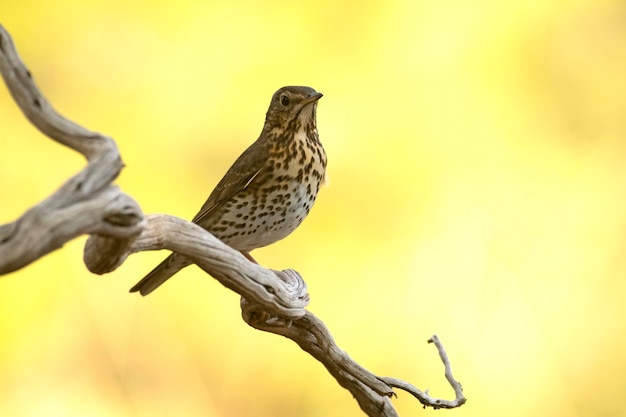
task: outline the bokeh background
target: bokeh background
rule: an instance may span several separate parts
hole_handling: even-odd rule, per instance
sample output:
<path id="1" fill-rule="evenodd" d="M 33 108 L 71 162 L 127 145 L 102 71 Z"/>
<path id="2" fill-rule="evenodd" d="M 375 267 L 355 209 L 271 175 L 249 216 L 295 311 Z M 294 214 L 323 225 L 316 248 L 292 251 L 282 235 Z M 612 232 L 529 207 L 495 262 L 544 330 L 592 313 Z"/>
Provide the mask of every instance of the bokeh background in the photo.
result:
<path id="1" fill-rule="evenodd" d="M 342 2 L 322 0 L 314 2 L 2 0 L 1 19 L 45 94 L 63 114 L 87 127 L 115 137 L 127 166 L 116 182 L 149 213 L 160 212 L 191 218 L 234 159 L 258 136 L 271 94 L 282 85 L 307 84 L 326 94 L 318 106 L 318 128 L 329 157 L 329 182 L 304 225 L 286 240 L 254 253 L 265 267 L 297 269 L 308 281 L 312 300 L 310 309 L 327 323 L 342 348 L 374 373 L 402 378 L 440 397 L 452 398 L 435 349 L 425 342 L 434 332 L 441 336 L 469 402 L 453 411 L 424 410 L 406 393 L 394 401 L 401 415 L 474 416 L 626 416 L 626 301 L 626 5 L 623 1 L 429 0 Z M 238 297 L 192 266 L 148 298 L 127 294 L 128 289 L 166 255 L 160 252 L 136 254 L 109 276 L 91 276 L 82 263 L 83 237 L 0 281 L 0 416 L 362 416 L 355 401 L 314 360 L 288 340 L 248 328 L 240 318 Z M 80 156 L 42 136 L 23 118 L 4 87 L 0 87 L 0 223 L 12 221 L 85 165 Z"/>

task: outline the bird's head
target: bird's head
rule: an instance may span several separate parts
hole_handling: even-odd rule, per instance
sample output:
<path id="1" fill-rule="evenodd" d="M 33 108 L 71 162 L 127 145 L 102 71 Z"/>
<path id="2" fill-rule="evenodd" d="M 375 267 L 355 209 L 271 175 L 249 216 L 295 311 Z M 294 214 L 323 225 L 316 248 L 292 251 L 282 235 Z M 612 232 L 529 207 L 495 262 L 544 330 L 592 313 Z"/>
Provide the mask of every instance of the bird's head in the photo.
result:
<path id="1" fill-rule="evenodd" d="M 316 126 L 316 105 L 322 94 L 309 87 L 301 86 L 288 86 L 281 88 L 274 93 L 268 110 L 266 115 L 265 128 L 270 130 L 277 129 L 292 129 L 297 130 L 305 126 Z"/>

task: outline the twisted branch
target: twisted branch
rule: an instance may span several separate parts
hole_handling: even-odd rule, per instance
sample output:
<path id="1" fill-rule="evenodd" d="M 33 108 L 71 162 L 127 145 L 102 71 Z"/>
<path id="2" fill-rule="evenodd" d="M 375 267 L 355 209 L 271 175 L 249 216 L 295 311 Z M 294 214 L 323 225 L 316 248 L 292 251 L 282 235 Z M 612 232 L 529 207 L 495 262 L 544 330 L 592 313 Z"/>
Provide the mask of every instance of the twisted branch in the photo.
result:
<path id="1" fill-rule="evenodd" d="M 84 234 L 99 234 L 116 238 L 116 248 L 120 250 L 143 229 L 142 214 L 139 204 L 110 183 L 118 176 L 123 166 L 116 144 L 112 139 L 102 134 L 90 131 L 65 118 L 56 112 L 37 87 L 30 73 L 21 60 L 7 31 L 0 24 L 0 71 L 12 96 L 28 120 L 46 136 L 83 154 L 88 162 L 87 166 L 64 184 L 50 197 L 28 210 L 17 221 L 0 226 L 0 274 L 5 274 L 21 268 L 50 252 L 59 248 L 66 242 Z"/>
<path id="2" fill-rule="evenodd" d="M 250 262 L 202 228 L 190 222 L 167 215 L 151 215 L 144 217 L 138 204 L 112 184 L 123 167 L 115 142 L 107 136 L 87 130 L 57 113 L 41 93 L 21 60 L 7 31 L 0 24 L 0 71 L 12 96 L 28 120 L 45 135 L 83 154 L 88 162 L 85 168 L 70 179 L 48 198 L 25 212 L 17 221 L 0 226 L 0 275 L 20 269 L 82 234 L 90 234 L 84 249 L 84 262 L 89 270 L 98 274 L 109 272 L 120 266 L 130 254 L 146 250 L 167 249 L 184 254 L 206 272 L 240 295 L 243 319 L 254 328 L 288 337 L 323 364 L 341 386 L 349 390 L 368 416 L 398 416 L 389 398 L 395 395 L 393 388 L 403 389 L 413 395 L 425 406 L 436 408 L 455 408 L 465 403 L 460 384 L 453 378 L 448 358 L 437 335 L 428 340 L 437 347 L 445 369 L 445 375 L 455 392 L 455 400 L 435 399 L 406 382 L 390 377 L 377 377 L 355 362 L 336 345 L 330 332 L 321 320 L 305 309 L 309 300 L 306 284 L 300 275 L 293 270 L 271 271 Z"/>

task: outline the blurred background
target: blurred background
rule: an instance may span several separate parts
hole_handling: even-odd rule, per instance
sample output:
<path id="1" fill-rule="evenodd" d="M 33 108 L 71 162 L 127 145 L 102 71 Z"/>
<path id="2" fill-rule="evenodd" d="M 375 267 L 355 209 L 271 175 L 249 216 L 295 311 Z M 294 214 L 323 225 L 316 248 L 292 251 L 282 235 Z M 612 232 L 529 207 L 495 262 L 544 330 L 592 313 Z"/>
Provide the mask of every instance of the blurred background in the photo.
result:
<path id="1" fill-rule="evenodd" d="M 116 182 L 149 213 L 166 213 L 190 219 L 232 162 L 259 135 L 272 92 L 284 85 L 309 85 L 325 94 L 318 107 L 318 128 L 329 157 L 330 186 L 322 190 L 309 218 L 290 238 L 254 253 L 264 267 L 297 269 L 309 284 L 312 311 L 327 323 L 341 348 L 374 373 L 404 379 L 438 397 L 452 398 L 435 348 L 425 342 L 435 332 L 442 339 L 469 402 L 457 411 L 426 411 L 406 393 L 393 400 L 401 415 L 474 416 L 625 416 L 626 350 L 626 5 L 623 1 L 419 0 L 350 3 L 322 0 L 315 2 L 161 1 L 3 0 L 1 18 L 42 90 L 61 113 L 89 128 L 115 137 L 127 166 Z M 241 320 L 238 296 L 192 266 L 146 299 L 127 290 L 167 254 L 162 252 L 136 254 L 109 276 L 92 276 L 82 264 L 83 237 L 0 281 L 0 416 L 361 416 L 358 405 L 321 366 L 289 340 L 251 329 Z M 82 157 L 39 134 L 20 113 L 4 87 L 0 87 L 0 223 L 11 222 L 85 166 Z"/>

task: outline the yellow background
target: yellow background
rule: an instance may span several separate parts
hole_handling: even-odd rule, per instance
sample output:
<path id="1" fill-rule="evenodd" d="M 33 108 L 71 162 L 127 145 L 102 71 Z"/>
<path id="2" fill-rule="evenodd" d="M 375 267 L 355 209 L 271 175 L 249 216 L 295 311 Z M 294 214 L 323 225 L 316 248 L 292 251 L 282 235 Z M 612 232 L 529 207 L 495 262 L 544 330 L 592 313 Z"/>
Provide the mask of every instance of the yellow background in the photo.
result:
<path id="1" fill-rule="evenodd" d="M 626 416 L 626 317 L 626 7 L 623 1 L 429 0 L 359 2 L 69 1 L 3 0 L 0 17 L 45 94 L 60 112 L 85 126 L 115 137 L 127 165 L 116 182 L 149 213 L 160 212 L 191 218 L 230 164 L 258 135 L 271 94 L 282 85 L 305 84 L 325 93 L 318 107 L 319 133 L 329 156 L 330 187 L 323 189 L 309 218 L 290 238 L 254 253 L 265 267 L 297 269 L 307 280 L 312 298 L 310 309 L 327 323 L 340 346 L 373 373 L 402 378 L 437 396 L 451 398 L 435 348 L 425 342 L 435 332 L 441 337 L 469 402 L 454 411 L 425 411 L 406 393 L 394 401 L 401 415 L 474 416 Z M 240 320 L 238 297 L 192 266 L 146 299 L 126 291 L 166 255 L 162 253 L 138 253 L 108 277 L 93 276 L 82 266 L 82 237 L 18 272 L 0 278 L 0 416 L 362 416 L 355 401 L 314 360 L 288 340 L 251 329 Z M 42 136 L 29 125 L 2 86 L 0 90 L 0 223 L 12 221 L 85 165 L 82 157 Z"/>

